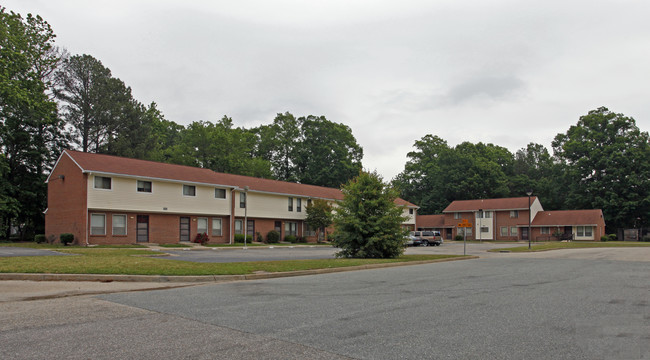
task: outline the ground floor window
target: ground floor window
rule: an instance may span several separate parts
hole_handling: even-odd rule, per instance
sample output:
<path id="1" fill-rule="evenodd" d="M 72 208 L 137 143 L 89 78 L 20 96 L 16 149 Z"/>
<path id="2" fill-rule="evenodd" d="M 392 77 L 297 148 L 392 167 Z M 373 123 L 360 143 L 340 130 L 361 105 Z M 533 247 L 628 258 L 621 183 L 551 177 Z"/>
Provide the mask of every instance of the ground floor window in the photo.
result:
<path id="1" fill-rule="evenodd" d="M 243 220 L 235 220 L 235 234 L 243 234 Z"/>
<path id="2" fill-rule="evenodd" d="M 105 214 L 91 214 L 91 225 L 90 234 L 93 235 L 105 235 L 106 233 L 105 218 Z"/>
<path id="3" fill-rule="evenodd" d="M 458 228 L 457 234 L 463 236 L 471 237 L 473 232 L 471 227 L 467 227 L 465 228 Z"/>
<path id="4" fill-rule="evenodd" d="M 222 219 L 218 218 L 213 218 L 212 221 L 212 235 L 215 236 L 222 236 Z"/>
<path id="5" fill-rule="evenodd" d="M 306 230 L 306 236 L 314 236 L 316 235 L 316 231 L 313 229 L 307 223 Z"/>
<path id="6" fill-rule="evenodd" d="M 208 218 L 198 218 L 197 221 L 197 233 L 200 234 L 206 233 L 207 235 L 208 229 Z"/>
<path id="7" fill-rule="evenodd" d="M 588 226 L 577 226 L 577 236 L 584 237 L 591 237 L 592 235 L 592 227 Z"/>
<path id="8" fill-rule="evenodd" d="M 516 227 L 510 227 L 510 232 L 511 236 L 518 236 L 518 228 Z"/>
<path id="9" fill-rule="evenodd" d="M 127 235 L 127 220 L 126 222 L 127 216 L 125 215 L 113 215 L 112 218 L 112 234 L 115 235 Z"/>
<path id="10" fill-rule="evenodd" d="M 295 222 L 285 222 L 285 236 L 290 236 L 288 235 L 297 236 L 297 223 Z"/>
<path id="11" fill-rule="evenodd" d="M 550 232 L 550 231 L 549 227 L 542 227 L 541 230 L 541 234 L 549 234 Z"/>
<path id="12" fill-rule="evenodd" d="M 508 227 L 503 226 L 505 227 L 500 227 L 500 235 L 503 236 L 508 236 Z"/>

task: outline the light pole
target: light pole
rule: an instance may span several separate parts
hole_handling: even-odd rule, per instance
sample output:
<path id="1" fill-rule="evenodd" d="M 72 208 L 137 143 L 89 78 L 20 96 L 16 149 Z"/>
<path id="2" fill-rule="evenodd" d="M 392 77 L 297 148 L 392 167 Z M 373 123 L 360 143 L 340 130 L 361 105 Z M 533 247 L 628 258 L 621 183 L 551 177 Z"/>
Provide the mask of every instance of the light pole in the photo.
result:
<path id="1" fill-rule="evenodd" d="M 529 213 L 528 220 L 528 239 L 529 243 L 528 245 L 529 251 L 531 248 L 531 222 L 531 215 L 532 217 L 531 210 L 531 200 L 532 190 L 528 190 L 526 193 L 528 196 L 528 207 Z"/>
<path id="2" fill-rule="evenodd" d="M 245 211 L 245 215 L 244 224 L 243 229 L 244 227 L 244 249 L 247 249 L 247 228 L 248 230 L 247 221 L 247 193 L 249 189 L 249 186 L 244 186 L 244 202 L 245 208 L 244 206 Z"/>
<path id="3" fill-rule="evenodd" d="M 478 230 L 479 236 L 479 240 L 481 244 L 482 242 L 482 226 L 483 210 L 481 209 L 480 208 L 478 212 L 479 218 L 478 216 L 479 223 Z"/>

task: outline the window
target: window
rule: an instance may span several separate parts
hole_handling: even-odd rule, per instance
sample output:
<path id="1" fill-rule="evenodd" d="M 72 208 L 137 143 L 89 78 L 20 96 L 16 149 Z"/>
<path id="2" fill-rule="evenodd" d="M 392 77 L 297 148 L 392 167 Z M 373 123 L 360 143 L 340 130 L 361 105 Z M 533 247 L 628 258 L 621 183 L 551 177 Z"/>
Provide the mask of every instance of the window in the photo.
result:
<path id="1" fill-rule="evenodd" d="M 293 199 L 294 198 L 290 197 L 288 199 L 288 211 L 293 211 Z"/>
<path id="2" fill-rule="evenodd" d="M 186 196 L 196 196 L 196 187 L 192 185 L 183 185 L 183 195 Z"/>
<path id="3" fill-rule="evenodd" d="M 313 229 L 307 224 L 306 223 L 305 235 L 308 236 L 314 236 L 316 235 L 316 231 Z"/>
<path id="4" fill-rule="evenodd" d="M 585 226 L 585 236 L 590 237 L 593 235 L 592 232 L 592 227 L 590 226 Z"/>
<path id="5" fill-rule="evenodd" d="M 222 236 L 222 219 L 220 218 L 212 218 L 212 235 L 215 236 Z"/>
<path id="6" fill-rule="evenodd" d="M 481 233 L 487 233 L 489 232 L 489 228 L 485 226 L 484 226 L 482 227 L 481 228 Z"/>
<path id="7" fill-rule="evenodd" d="M 508 236 L 508 227 L 507 227 L 503 226 L 505 227 L 500 227 L 500 235 L 506 237 L 504 236 Z"/>
<path id="8" fill-rule="evenodd" d="M 312 202 L 312 200 L 311 199 L 307 199 L 307 207 L 311 206 Z"/>
<path id="9" fill-rule="evenodd" d="M 457 212 L 455 213 L 454 214 L 454 219 L 461 219 L 461 214 Z"/>
<path id="10" fill-rule="evenodd" d="M 198 218 L 197 221 L 197 233 L 199 234 L 208 233 L 208 218 Z"/>
<path id="11" fill-rule="evenodd" d="M 541 230 L 541 234 L 549 234 L 550 232 L 550 231 L 549 227 L 542 227 Z"/>
<path id="12" fill-rule="evenodd" d="M 215 198 L 220 199 L 225 199 L 226 197 L 226 190 L 224 189 L 219 188 L 215 188 Z"/>
<path id="13" fill-rule="evenodd" d="M 510 235 L 513 236 L 517 236 L 518 234 L 518 228 L 516 227 L 510 227 Z"/>
<path id="14" fill-rule="evenodd" d="M 149 181 L 147 181 L 137 180 L 137 192 L 142 192 L 151 193 L 152 191 L 152 183 Z"/>
<path id="15" fill-rule="evenodd" d="M 582 226 L 577 226 L 577 236 L 584 236 L 584 227 Z"/>
<path id="16" fill-rule="evenodd" d="M 414 210 L 412 209 L 413 208 L 409 209 L 409 214 L 412 215 L 414 214 Z"/>
<path id="17" fill-rule="evenodd" d="M 490 218 L 492 217 L 492 213 L 491 211 L 487 211 L 479 210 L 477 214 L 477 218 Z"/>
<path id="18" fill-rule="evenodd" d="M 592 227 L 590 226 L 577 226 L 577 236 L 591 237 L 593 235 L 592 232 Z"/>
<path id="19" fill-rule="evenodd" d="M 302 208 L 302 200 L 301 198 L 297 198 L 296 201 L 296 210 L 297 212 L 301 212 Z"/>
<path id="20" fill-rule="evenodd" d="M 112 215 L 112 234 L 115 235 L 127 235 L 126 227 L 127 227 L 126 221 L 127 217 L 126 215 Z"/>
<path id="21" fill-rule="evenodd" d="M 519 211 L 517 210 L 511 210 L 510 213 L 510 218 L 518 218 L 519 216 Z"/>
<path id="22" fill-rule="evenodd" d="M 244 192 L 240 192 L 240 208 L 245 208 L 246 206 L 247 193 Z"/>
<path id="23" fill-rule="evenodd" d="M 291 235 L 296 236 L 297 236 L 297 223 L 295 222 L 285 222 L 285 236 Z"/>
<path id="24" fill-rule="evenodd" d="M 243 234 L 243 220 L 235 220 L 235 234 Z"/>
<path id="25" fill-rule="evenodd" d="M 99 189 L 105 189 L 109 190 L 112 188 L 111 185 L 111 180 L 113 180 L 109 177 L 95 176 L 94 179 L 94 188 Z"/>
<path id="26" fill-rule="evenodd" d="M 105 214 L 91 214 L 91 225 L 90 234 L 93 235 L 104 235 L 106 234 L 105 223 Z"/>

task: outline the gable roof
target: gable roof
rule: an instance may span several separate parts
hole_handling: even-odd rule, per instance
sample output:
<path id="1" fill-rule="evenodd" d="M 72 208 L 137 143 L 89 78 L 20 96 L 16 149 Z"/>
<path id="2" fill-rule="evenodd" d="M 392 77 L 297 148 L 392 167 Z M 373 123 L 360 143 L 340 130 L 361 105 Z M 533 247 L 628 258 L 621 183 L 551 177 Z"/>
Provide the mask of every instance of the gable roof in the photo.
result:
<path id="1" fill-rule="evenodd" d="M 216 172 L 209 169 L 114 156 L 110 155 L 83 152 L 65 149 L 62 155 L 67 154 L 85 173 L 90 172 L 163 180 L 203 184 L 214 186 L 220 186 L 241 189 L 248 185 L 250 191 L 301 196 L 334 200 L 343 200 L 343 195 L 340 189 L 245 176 Z M 399 198 L 394 202 L 399 205 L 410 207 L 418 206 Z"/>
<path id="2" fill-rule="evenodd" d="M 557 226 L 590 225 L 604 225 L 604 221 L 602 211 L 601 209 L 591 209 L 589 210 L 572 210 L 550 211 L 542 211 L 537 213 L 531 224 L 533 226 Z"/>
<path id="3" fill-rule="evenodd" d="M 417 215 L 416 222 L 416 226 L 419 228 L 438 228 L 453 227 L 453 225 L 445 225 L 445 216 L 442 214 L 437 214 L 435 215 Z"/>
<path id="4" fill-rule="evenodd" d="M 529 197 L 517 197 L 515 198 L 483 199 L 469 200 L 457 200 L 453 202 L 443 210 L 443 213 L 456 212 L 487 210 L 527 210 L 529 205 L 528 201 Z M 537 198 L 536 196 L 530 196 L 530 204 L 534 203 Z"/>

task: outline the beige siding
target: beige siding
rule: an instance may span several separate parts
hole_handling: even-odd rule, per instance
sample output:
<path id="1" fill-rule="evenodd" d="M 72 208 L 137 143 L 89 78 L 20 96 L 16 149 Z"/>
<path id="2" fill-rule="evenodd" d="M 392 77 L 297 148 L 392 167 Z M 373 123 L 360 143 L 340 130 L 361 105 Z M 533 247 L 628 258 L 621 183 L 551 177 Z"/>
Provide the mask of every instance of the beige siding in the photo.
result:
<path id="1" fill-rule="evenodd" d="M 226 190 L 226 199 L 218 199 L 214 198 L 215 187 L 196 185 L 196 197 L 182 196 L 183 183 L 152 181 L 152 193 L 137 192 L 137 178 L 123 178 L 112 176 L 112 190 L 94 189 L 94 176 L 88 176 L 88 208 L 93 209 L 124 211 L 201 214 L 212 215 L 230 215 L 230 190 Z"/>
<path id="2" fill-rule="evenodd" d="M 249 217 L 272 218 L 298 220 L 304 220 L 306 216 L 306 212 L 307 198 L 302 198 L 302 207 L 301 212 L 297 212 L 297 197 L 293 197 L 293 211 L 288 211 L 288 200 L 289 196 L 254 192 L 248 191 L 248 205 L 247 214 Z M 239 192 L 235 192 L 235 211 L 237 217 L 244 217 L 244 208 L 240 208 L 240 197 Z"/>
<path id="3" fill-rule="evenodd" d="M 415 225 L 415 221 L 416 211 L 417 210 L 413 209 L 413 215 L 409 214 L 409 208 L 405 207 L 404 206 L 403 212 L 403 216 L 407 218 L 408 219 L 401 224 L 411 224 Z"/>

